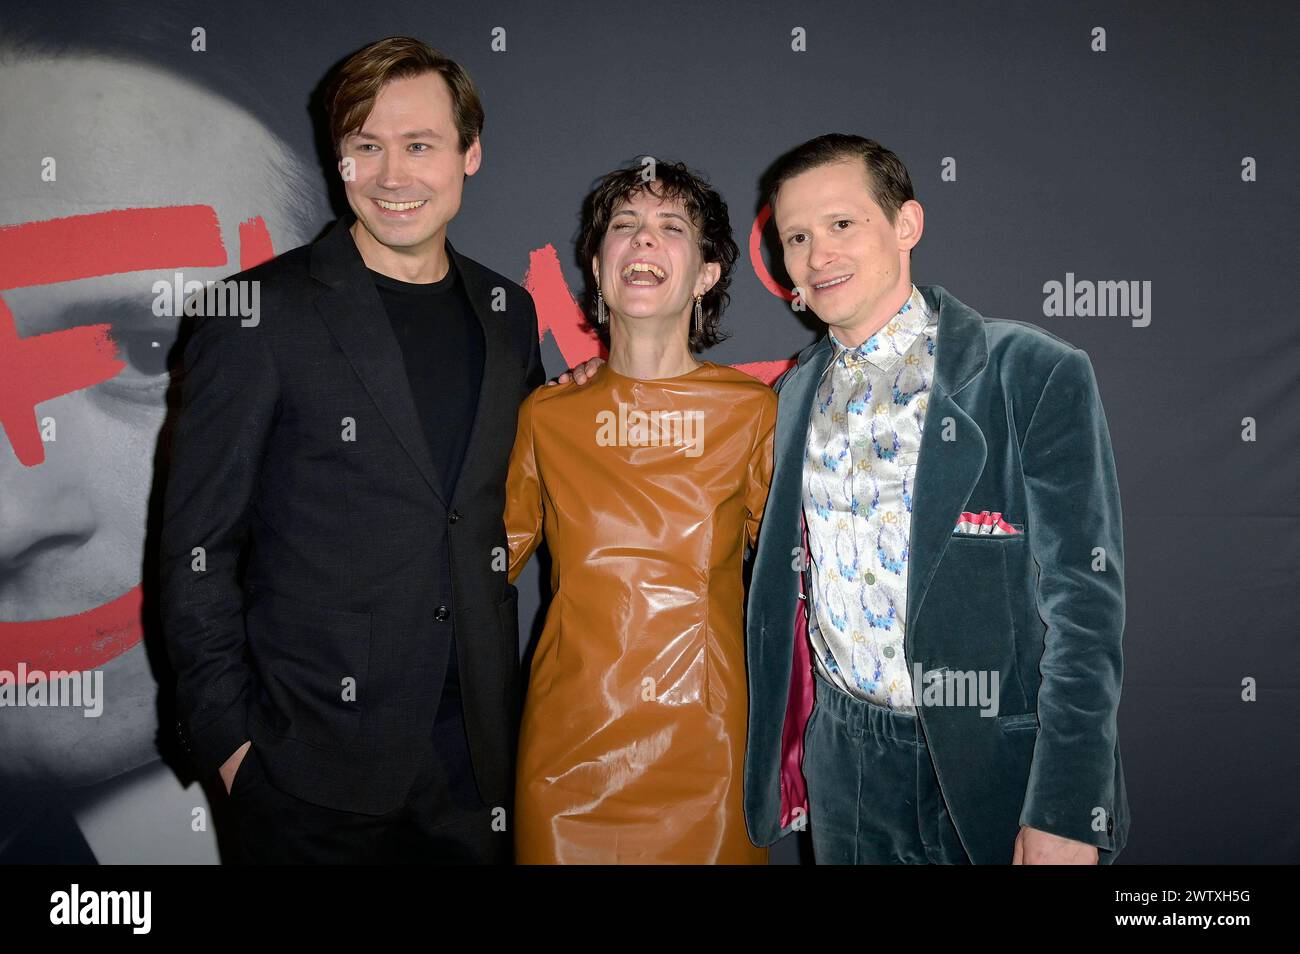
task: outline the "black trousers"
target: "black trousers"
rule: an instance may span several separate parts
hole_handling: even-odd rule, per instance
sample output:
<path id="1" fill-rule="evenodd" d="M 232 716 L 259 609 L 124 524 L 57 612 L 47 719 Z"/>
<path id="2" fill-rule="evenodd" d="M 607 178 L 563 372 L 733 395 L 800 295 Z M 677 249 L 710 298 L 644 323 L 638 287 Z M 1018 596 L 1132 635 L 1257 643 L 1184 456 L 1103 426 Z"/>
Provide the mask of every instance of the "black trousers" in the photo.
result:
<path id="1" fill-rule="evenodd" d="M 304 801 L 274 786 L 264 773 L 256 745 L 251 746 L 237 772 L 229 797 L 246 864 L 509 864 L 512 859 L 512 834 L 499 816 L 478 797 L 459 710 L 449 717 L 440 716 L 431 741 L 436 753 L 432 770 L 417 780 L 406 803 L 391 813 L 376 816 L 342 811 Z"/>

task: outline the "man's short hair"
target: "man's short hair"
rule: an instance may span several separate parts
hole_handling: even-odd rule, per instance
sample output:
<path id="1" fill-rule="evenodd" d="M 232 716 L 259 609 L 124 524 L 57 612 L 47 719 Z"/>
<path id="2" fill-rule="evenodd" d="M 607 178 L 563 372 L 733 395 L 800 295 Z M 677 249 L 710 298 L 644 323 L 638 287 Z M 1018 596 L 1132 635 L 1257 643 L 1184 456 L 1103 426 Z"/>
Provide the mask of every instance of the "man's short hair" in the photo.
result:
<path id="1" fill-rule="evenodd" d="M 779 158 L 764 177 L 764 192 L 768 205 L 773 204 L 781 184 L 798 175 L 818 167 L 838 162 L 860 160 L 865 168 L 870 191 L 892 226 L 903 203 L 915 198 L 912 183 L 907 168 L 895 153 L 873 140 L 854 135 L 831 133 L 810 140 L 794 148 Z"/>
<path id="2" fill-rule="evenodd" d="M 478 91 L 467 71 L 452 59 L 422 41 L 409 37 L 398 36 L 386 38 L 367 45 L 350 56 L 335 73 L 326 88 L 324 101 L 330 134 L 336 158 L 341 157 L 341 143 L 346 136 L 359 130 L 370 114 L 380 90 L 390 82 L 435 72 L 442 76 L 450 89 L 453 106 L 453 115 L 459 136 L 459 150 L 463 155 L 481 133 L 484 122 L 484 112 Z"/>

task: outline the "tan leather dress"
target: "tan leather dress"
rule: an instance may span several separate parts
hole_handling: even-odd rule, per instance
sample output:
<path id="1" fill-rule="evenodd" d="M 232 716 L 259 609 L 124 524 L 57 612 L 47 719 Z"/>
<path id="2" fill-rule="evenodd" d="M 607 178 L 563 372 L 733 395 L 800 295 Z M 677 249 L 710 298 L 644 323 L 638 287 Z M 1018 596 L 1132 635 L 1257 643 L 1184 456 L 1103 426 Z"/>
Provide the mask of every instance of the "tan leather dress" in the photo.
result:
<path id="1" fill-rule="evenodd" d="M 506 519 L 512 582 L 544 536 L 552 557 L 552 601 L 533 661 L 521 729 L 514 824 L 518 863 L 767 863 L 767 851 L 751 844 L 744 821 L 742 791 L 748 701 L 744 644 L 742 550 L 755 540 L 769 487 L 777 398 L 768 386 L 741 372 L 707 362 L 685 375 L 649 381 L 623 377 L 604 364 L 586 386 L 540 387 L 522 405 L 508 477 Z"/>

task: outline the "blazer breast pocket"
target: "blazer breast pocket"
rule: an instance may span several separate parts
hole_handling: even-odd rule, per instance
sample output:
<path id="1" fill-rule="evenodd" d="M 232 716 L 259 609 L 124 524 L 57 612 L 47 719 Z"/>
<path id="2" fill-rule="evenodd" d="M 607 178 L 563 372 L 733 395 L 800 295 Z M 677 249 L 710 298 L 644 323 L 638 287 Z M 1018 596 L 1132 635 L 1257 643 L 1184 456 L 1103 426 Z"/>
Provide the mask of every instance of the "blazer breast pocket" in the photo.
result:
<path id="1" fill-rule="evenodd" d="M 323 750 L 340 749 L 356 736 L 366 698 L 372 626 L 371 614 L 324 608 L 264 592 L 255 596 L 246 616 L 247 634 L 261 689 L 253 709 L 272 733 Z"/>
<path id="2" fill-rule="evenodd" d="M 926 614 L 935 613 L 938 625 L 948 636 L 961 661 L 955 668 L 997 670 L 1004 682 L 1013 675 L 1013 663 L 1016 657 L 1016 617 L 1012 604 L 1022 598 L 1020 587 L 1015 583 L 1020 572 L 1011 569 L 1020 566 L 1024 535 L 993 535 L 966 533 L 953 533 L 936 568 L 925 602 Z"/>

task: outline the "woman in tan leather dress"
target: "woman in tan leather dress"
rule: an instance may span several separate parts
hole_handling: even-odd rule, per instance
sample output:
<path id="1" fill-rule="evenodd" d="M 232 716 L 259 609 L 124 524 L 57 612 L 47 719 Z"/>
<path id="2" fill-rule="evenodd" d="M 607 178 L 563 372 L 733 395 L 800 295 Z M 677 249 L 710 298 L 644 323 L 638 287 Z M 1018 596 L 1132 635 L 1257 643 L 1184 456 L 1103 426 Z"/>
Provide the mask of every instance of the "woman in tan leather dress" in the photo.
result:
<path id="1" fill-rule="evenodd" d="M 732 368 L 695 360 L 691 351 L 715 343 L 736 250 L 722 198 L 683 165 L 658 163 L 656 178 L 646 182 L 641 167 L 609 173 L 587 200 L 580 248 L 597 284 L 598 329 L 609 334 L 609 359 L 588 383 L 537 389 L 522 405 L 508 479 L 506 515 L 512 582 L 544 537 L 552 556 L 552 600 L 532 666 L 521 729 L 514 826 L 519 863 L 767 863 L 767 851 L 750 843 L 743 815 L 742 786 L 748 704 L 744 647 L 742 553 L 756 539 L 771 476 L 776 397 L 768 386 Z"/>

